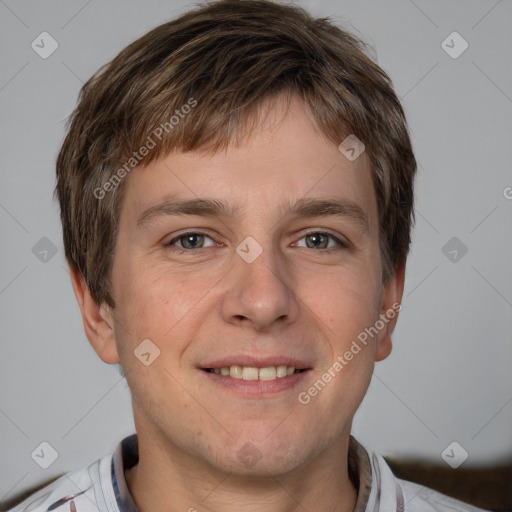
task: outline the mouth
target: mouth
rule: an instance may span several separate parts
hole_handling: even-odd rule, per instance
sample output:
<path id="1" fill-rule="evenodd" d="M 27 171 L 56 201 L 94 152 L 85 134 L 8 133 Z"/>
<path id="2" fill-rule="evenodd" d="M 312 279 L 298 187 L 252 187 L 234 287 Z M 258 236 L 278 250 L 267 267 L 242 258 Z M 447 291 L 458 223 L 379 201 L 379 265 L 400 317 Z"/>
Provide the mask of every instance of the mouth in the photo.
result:
<path id="1" fill-rule="evenodd" d="M 282 355 L 242 354 L 235 355 L 231 355 L 213 360 L 205 361 L 197 367 L 211 385 L 221 392 L 227 391 L 243 398 L 260 398 L 274 396 L 292 390 L 300 384 L 305 385 L 305 380 L 314 367 L 305 360 Z"/>
<path id="2" fill-rule="evenodd" d="M 258 366 L 226 365 L 226 366 L 206 368 L 201 368 L 203 371 L 225 377 L 239 380 L 254 381 L 258 380 L 263 381 L 271 381 L 285 378 L 294 375 L 305 372 L 311 368 L 297 368 L 293 366 L 284 365 L 256 367 Z"/>

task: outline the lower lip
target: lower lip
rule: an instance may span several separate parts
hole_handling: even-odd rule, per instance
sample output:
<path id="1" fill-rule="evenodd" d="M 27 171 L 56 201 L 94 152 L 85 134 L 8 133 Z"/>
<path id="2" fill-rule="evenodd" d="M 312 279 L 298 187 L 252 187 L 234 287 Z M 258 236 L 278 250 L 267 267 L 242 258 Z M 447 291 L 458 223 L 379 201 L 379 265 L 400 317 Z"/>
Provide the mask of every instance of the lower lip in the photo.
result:
<path id="1" fill-rule="evenodd" d="M 303 380 L 309 372 L 309 369 L 299 373 L 295 373 L 288 376 L 271 380 L 250 380 L 238 379 L 231 377 L 200 370 L 213 384 L 219 385 L 245 396 L 259 396 L 275 394 L 286 390 L 290 390 Z"/>

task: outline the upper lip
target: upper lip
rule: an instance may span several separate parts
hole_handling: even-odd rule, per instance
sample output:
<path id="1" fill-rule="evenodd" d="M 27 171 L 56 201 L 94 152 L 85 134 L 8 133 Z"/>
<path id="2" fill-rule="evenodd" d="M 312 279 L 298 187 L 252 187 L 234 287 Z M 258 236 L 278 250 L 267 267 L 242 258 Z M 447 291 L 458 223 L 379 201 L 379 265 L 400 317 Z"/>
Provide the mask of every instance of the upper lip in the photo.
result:
<path id="1" fill-rule="evenodd" d="M 278 355 L 272 356 L 262 356 L 244 355 L 231 355 L 226 357 L 213 360 L 204 364 L 200 364 L 199 367 L 203 369 L 228 367 L 236 365 L 248 367 L 255 367 L 259 368 L 275 366 L 292 366 L 298 369 L 307 369 L 311 367 L 307 362 L 296 358 Z"/>

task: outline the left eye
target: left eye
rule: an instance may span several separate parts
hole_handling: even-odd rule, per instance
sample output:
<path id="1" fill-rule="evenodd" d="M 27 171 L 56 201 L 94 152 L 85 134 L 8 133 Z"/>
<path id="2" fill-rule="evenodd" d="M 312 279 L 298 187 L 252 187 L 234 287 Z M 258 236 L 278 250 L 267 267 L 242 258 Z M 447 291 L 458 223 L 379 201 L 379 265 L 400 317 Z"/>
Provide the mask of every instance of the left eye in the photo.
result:
<path id="1" fill-rule="evenodd" d="M 346 247 L 346 244 L 336 237 L 327 233 L 319 232 L 313 232 L 315 233 L 310 233 L 301 238 L 297 244 L 297 246 L 305 247 L 313 249 L 328 249 L 337 246 Z M 305 244 L 303 245 L 299 242 L 305 239 Z M 332 240 L 335 243 L 331 243 Z"/>
<path id="2" fill-rule="evenodd" d="M 168 246 L 175 246 L 177 241 L 182 245 L 177 245 L 178 248 L 191 250 L 194 249 L 200 249 L 206 247 L 215 245 L 215 242 L 208 236 L 204 234 L 200 233 L 195 233 L 191 232 L 179 236 L 169 241 Z M 212 242 L 208 245 L 205 245 L 205 240 L 208 239 Z"/>

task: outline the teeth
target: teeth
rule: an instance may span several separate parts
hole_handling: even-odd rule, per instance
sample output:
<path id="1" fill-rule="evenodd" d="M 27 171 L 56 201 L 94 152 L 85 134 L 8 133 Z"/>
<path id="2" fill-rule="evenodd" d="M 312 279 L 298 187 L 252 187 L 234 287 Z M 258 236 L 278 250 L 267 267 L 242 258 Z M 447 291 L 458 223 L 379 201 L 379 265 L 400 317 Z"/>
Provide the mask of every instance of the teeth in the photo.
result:
<path id="1" fill-rule="evenodd" d="M 229 367 L 230 375 L 232 378 L 241 379 L 242 377 L 242 367 L 240 366 L 231 366 L 230 369 Z"/>
<path id="2" fill-rule="evenodd" d="M 281 378 L 287 376 L 287 367 L 284 365 L 276 367 L 276 371 L 277 377 Z"/>
<path id="3" fill-rule="evenodd" d="M 242 372 L 242 379 L 247 380 L 258 380 L 259 374 L 258 369 L 254 367 L 243 367 Z"/>
<path id="4" fill-rule="evenodd" d="M 260 368 L 254 367 L 247 367 L 236 365 L 232 365 L 234 366 L 210 369 L 211 372 L 225 376 L 229 376 L 236 379 L 251 380 L 274 380 L 277 378 L 282 378 L 299 372 L 301 370 L 297 370 L 292 366 L 281 365 L 276 367 L 272 366 Z"/>
<path id="5" fill-rule="evenodd" d="M 277 371 L 275 367 L 264 367 L 266 368 L 261 368 L 259 371 L 259 379 L 262 380 L 272 380 L 276 379 L 277 375 Z"/>

